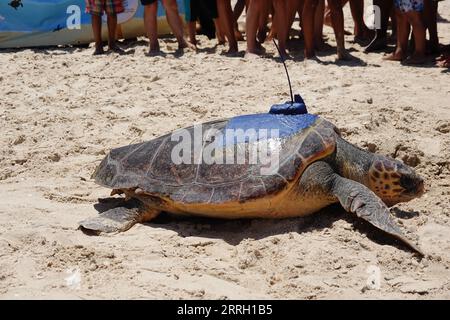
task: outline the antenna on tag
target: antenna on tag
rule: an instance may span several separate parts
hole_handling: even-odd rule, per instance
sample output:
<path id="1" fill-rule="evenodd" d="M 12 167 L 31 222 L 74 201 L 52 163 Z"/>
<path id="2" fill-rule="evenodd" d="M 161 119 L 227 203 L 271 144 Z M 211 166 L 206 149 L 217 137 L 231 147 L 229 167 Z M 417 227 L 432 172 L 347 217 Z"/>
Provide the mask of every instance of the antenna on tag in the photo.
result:
<path id="1" fill-rule="evenodd" d="M 277 44 L 274 38 L 272 40 L 278 51 L 282 62 L 284 66 L 287 77 L 288 82 L 290 91 L 291 103 L 292 105 L 294 102 L 294 98 L 291 83 L 287 67 L 285 61 L 281 52 L 278 45 Z"/>

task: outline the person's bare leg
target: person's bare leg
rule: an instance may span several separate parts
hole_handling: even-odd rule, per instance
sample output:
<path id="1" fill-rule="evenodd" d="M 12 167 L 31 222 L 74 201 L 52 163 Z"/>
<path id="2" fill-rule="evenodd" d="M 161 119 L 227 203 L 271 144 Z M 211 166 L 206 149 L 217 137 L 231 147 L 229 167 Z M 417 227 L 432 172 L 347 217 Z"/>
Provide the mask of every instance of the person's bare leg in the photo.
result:
<path id="1" fill-rule="evenodd" d="M 102 21 L 101 16 L 93 14 L 91 16 L 92 22 L 91 20 L 93 32 L 94 35 L 95 47 L 94 55 L 104 54 L 102 39 L 101 37 Z"/>
<path id="2" fill-rule="evenodd" d="M 303 24 L 303 28 L 305 48 L 305 58 L 307 59 L 314 58 L 316 54 L 315 53 L 315 43 L 314 34 L 315 18 L 315 14 L 316 8 L 318 4 L 318 0 L 305 0 L 304 5 L 302 16 Z"/>
<path id="3" fill-rule="evenodd" d="M 439 53 L 439 41 L 437 27 L 437 20 L 438 2 L 434 0 L 425 0 L 424 5 L 424 10 L 423 14 L 426 26 L 426 29 L 428 29 L 429 37 L 429 49 L 430 53 Z"/>
<path id="4" fill-rule="evenodd" d="M 426 39 L 425 30 L 422 19 L 421 12 L 414 11 L 406 12 L 406 17 L 409 23 L 412 27 L 412 31 L 414 38 L 415 50 L 412 56 L 408 58 L 405 62 L 409 64 L 421 64 L 425 62 L 426 43 Z"/>
<path id="5" fill-rule="evenodd" d="M 144 5 L 144 24 L 146 33 L 150 43 L 149 46 L 149 53 L 158 53 L 160 50 L 158 39 L 157 30 L 157 17 L 158 1 L 149 5 Z M 195 32 L 194 35 L 195 38 Z"/>
<path id="6" fill-rule="evenodd" d="M 445 55 L 445 54 L 438 58 L 437 66 L 445 68 L 450 68 L 450 53 L 449 55 Z"/>
<path id="7" fill-rule="evenodd" d="M 383 58 L 385 60 L 397 61 L 401 61 L 405 59 L 407 54 L 408 41 L 410 30 L 409 24 L 405 14 L 400 11 L 401 10 L 396 9 L 397 31 L 397 41 L 396 48 L 394 53 L 390 54 Z"/>
<path id="8" fill-rule="evenodd" d="M 108 43 L 109 51 L 112 51 L 120 54 L 124 54 L 125 52 L 124 50 L 117 45 L 116 40 L 117 20 L 117 15 L 115 14 L 108 14 L 107 16 L 108 36 Z"/>
<path id="9" fill-rule="evenodd" d="M 289 28 L 287 20 L 287 11 L 286 0 L 273 0 L 274 11 L 275 9 L 274 15 L 275 21 L 277 25 L 277 29 L 278 45 L 281 52 L 283 58 L 289 57 L 286 51 L 286 45 L 288 37 Z"/>
<path id="10" fill-rule="evenodd" d="M 213 20 L 215 27 L 216 31 L 216 35 L 218 42 L 219 45 L 221 45 L 225 44 L 226 40 L 225 39 L 224 33 L 223 33 L 221 24 L 219 20 L 219 18 L 215 18 L 217 19 L 213 19 Z"/>
<path id="11" fill-rule="evenodd" d="M 323 37 L 324 14 L 325 6 L 325 0 L 319 0 L 316 9 L 315 14 L 314 37 L 314 41 L 316 50 L 321 50 L 324 48 L 325 44 Z"/>
<path id="12" fill-rule="evenodd" d="M 366 41 L 370 39 L 374 36 L 374 32 L 367 27 L 364 21 L 364 0 L 350 0 L 350 6 L 352 17 L 354 21 L 354 32 L 355 40 L 359 40 Z"/>
<path id="13" fill-rule="evenodd" d="M 189 42 L 195 46 L 197 45 L 196 34 L 196 22 L 194 21 L 189 21 L 188 24 L 188 30 Z"/>
<path id="14" fill-rule="evenodd" d="M 234 25 L 233 20 L 233 13 L 230 0 L 217 0 L 217 5 L 219 17 L 219 21 L 222 30 L 229 43 L 229 48 L 228 53 L 238 53 L 238 45 L 235 36 L 233 25 Z"/>
<path id="15" fill-rule="evenodd" d="M 238 22 L 239 17 L 240 17 L 243 12 L 245 8 L 245 0 L 238 0 L 235 5 L 233 9 L 233 17 L 234 27 L 235 37 L 237 41 L 243 41 L 244 39 L 243 35 L 242 34 L 239 29 Z"/>
<path id="16" fill-rule="evenodd" d="M 295 16 L 297 12 L 300 0 L 286 0 L 286 12 L 287 12 L 286 16 L 288 28 L 289 31 L 295 19 Z"/>
<path id="17" fill-rule="evenodd" d="M 343 14 L 342 5 L 340 0 L 328 0 L 328 4 L 330 8 L 331 12 L 332 23 L 336 39 L 337 47 L 337 55 L 339 60 L 345 60 L 349 58 L 349 56 L 345 49 L 344 26 L 344 19 Z"/>
<path id="18" fill-rule="evenodd" d="M 304 5 L 305 0 L 299 0 L 297 11 L 297 13 L 299 17 L 299 26 L 301 30 L 301 34 L 303 37 L 303 27 L 302 16 Z"/>
<path id="19" fill-rule="evenodd" d="M 269 30 L 267 25 L 268 21 L 269 15 L 271 13 L 272 5 L 272 1 L 270 0 L 258 0 L 262 3 L 261 4 L 259 19 L 257 37 L 257 45 L 261 51 L 262 49 L 263 51 L 262 43 L 270 37 L 266 34 L 270 31 Z M 276 36 L 276 30 L 272 30 L 274 31 L 274 35 Z M 275 26 L 276 28 L 276 23 Z"/>
<path id="20" fill-rule="evenodd" d="M 261 52 L 257 48 L 256 34 L 258 29 L 260 12 L 261 12 L 261 4 L 260 0 L 248 0 L 247 9 L 246 22 L 247 54 L 258 54 Z"/>
<path id="21" fill-rule="evenodd" d="M 178 42 L 179 49 L 188 48 L 195 49 L 195 46 L 187 42 L 184 37 L 183 23 L 180 17 L 176 0 L 162 0 L 166 13 L 166 17 L 169 25 L 172 31 Z"/>
<path id="22" fill-rule="evenodd" d="M 323 21 L 324 21 L 324 25 L 328 26 L 332 28 L 333 27 L 332 23 L 331 12 L 329 5 L 326 5 L 325 8 L 324 16 Z M 349 0 L 341 0 L 341 4 L 343 8 L 345 5 Z M 344 35 L 351 35 L 352 33 L 344 29 Z"/>

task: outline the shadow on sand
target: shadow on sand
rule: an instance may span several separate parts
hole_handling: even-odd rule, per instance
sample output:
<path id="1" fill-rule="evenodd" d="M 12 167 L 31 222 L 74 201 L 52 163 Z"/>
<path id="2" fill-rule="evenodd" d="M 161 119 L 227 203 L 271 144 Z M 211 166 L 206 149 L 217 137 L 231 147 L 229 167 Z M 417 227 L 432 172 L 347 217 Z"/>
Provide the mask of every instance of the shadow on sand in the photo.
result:
<path id="1" fill-rule="evenodd" d="M 336 204 L 328 207 L 312 215 L 297 218 L 281 219 L 239 219 L 231 220 L 174 215 L 169 213 L 163 213 L 150 222 L 143 224 L 151 228 L 161 228 L 175 232 L 181 237 L 199 237 L 213 239 L 221 239 L 233 246 L 239 245 L 244 239 L 253 239 L 257 240 L 269 237 L 293 232 L 298 234 L 307 233 L 316 230 L 322 230 L 332 228 L 335 222 L 342 219 L 351 224 L 356 232 L 360 233 L 368 237 L 370 240 L 382 245 L 390 245 L 402 250 L 411 252 L 408 246 L 391 236 L 376 228 L 367 222 L 358 218 L 352 214 L 345 212 L 341 206 Z M 99 203 L 95 204 L 94 208 L 100 213 L 120 205 L 133 206 L 133 200 L 124 202 L 123 198 L 107 198 L 105 199 L 99 199 Z M 392 211 L 398 218 L 409 219 L 418 215 L 418 212 L 408 212 L 395 208 Z"/>

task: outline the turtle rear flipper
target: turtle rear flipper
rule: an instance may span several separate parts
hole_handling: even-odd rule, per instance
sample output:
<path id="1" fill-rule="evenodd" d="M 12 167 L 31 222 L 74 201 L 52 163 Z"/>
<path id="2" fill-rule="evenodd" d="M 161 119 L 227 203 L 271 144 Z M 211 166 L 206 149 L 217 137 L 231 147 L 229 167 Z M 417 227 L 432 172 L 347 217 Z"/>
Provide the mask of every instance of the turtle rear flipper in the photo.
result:
<path id="1" fill-rule="evenodd" d="M 379 229 L 396 237 L 406 244 L 415 251 L 421 255 L 424 256 L 423 252 L 418 247 L 405 237 L 400 228 L 392 218 L 389 210 L 385 203 L 373 192 L 365 186 L 357 182 L 336 175 L 333 185 L 332 192 L 339 200 L 344 209 L 349 212 L 354 213 L 359 217 L 367 221 Z"/>
<path id="2" fill-rule="evenodd" d="M 148 208 L 138 201 L 134 201 L 132 206 L 121 206 L 113 208 L 103 212 L 96 217 L 87 219 L 79 222 L 79 227 L 83 232 L 91 234 L 110 233 L 123 232 L 128 230 L 137 223 L 140 223 L 152 220 L 154 218 L 159 214 L 159 210 Z"/>

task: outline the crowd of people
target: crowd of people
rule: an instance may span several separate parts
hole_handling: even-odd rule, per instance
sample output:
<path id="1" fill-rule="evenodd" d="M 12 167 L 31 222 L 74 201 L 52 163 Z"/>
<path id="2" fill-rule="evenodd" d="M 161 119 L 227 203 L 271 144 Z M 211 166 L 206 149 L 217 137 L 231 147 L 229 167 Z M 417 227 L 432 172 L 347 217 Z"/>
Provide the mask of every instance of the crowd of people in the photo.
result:
<path id="1" fill-rule="evenodd" d="M 277 38 L 281 56 L 289 58 L 287 44 L 292 26 L 298 16 L 301 37 L 304 43 L 304 59 L 315 59 L 317 51 L 321 51 L 325 46 L 323 35 L 323 26 L 327 25 L 333 28 L 337 46 L 337 58 L 342 60 L 351 59 L 345 47 L 345 35 L 350 33 L 344 29 L 344 20 L 343 7 L 349 2 L 354 25 L 354 41 L 363 46 L 365 52 L 381 51 L 387 48 L 389 38 L 396 39 L 396 47 L 394 52 L 385 56 L 384 59 L 399 61 L 408 64 L 423 64 L 428 54 L 444 53 L 438 58 L 438 64 L 444 67 L 450 67 L 450 57 L 448 47 L 440 47 L 437 28 L 439 0 L 372 0 L 376 24 L 370 29 L 364 19 L 364 0 L 299 0 L 237 0 L 233 8 L 230 0 L 184 0 L 187 10 L 187 38 L 185 34 L 185 28 L 180 17 L 176 0 L 159 0 L 165 9 L 167 21 L 178 42 L 179 49 L 189 48 L 195 50 L 197 46 L 196 36 L 199 23 L 204 32 L 211 38 L 215 36 L 220 44 L 228 43 L 228 54 L 238 53 L 238 41 L 244 41 L 244 36 L 237 22 L 244 10 L 246 11 L 245 30 L 245 40 L 247 44 L 246 55 L 250 57 L 264 54 L 264 42 L 269 39 Z M 107 13 L 108 39 L 109 50 L 120 53 L 124 52 L 116 43 L 117 14 L 124 11 L 123 0 L 86 0 L 87 10 L 92 16 L 92 24 L 95 42 L 95 55 L 104 53 L 101 36 L 102 14 Z M 149 54 L 160 52 L 158 40 L 157 22 L 158 0 L 140 0 L 144 8 L 144 25 L 150 43 Z M 390 24 L 392 32 L 388 38 L 388 28 Z"/>

